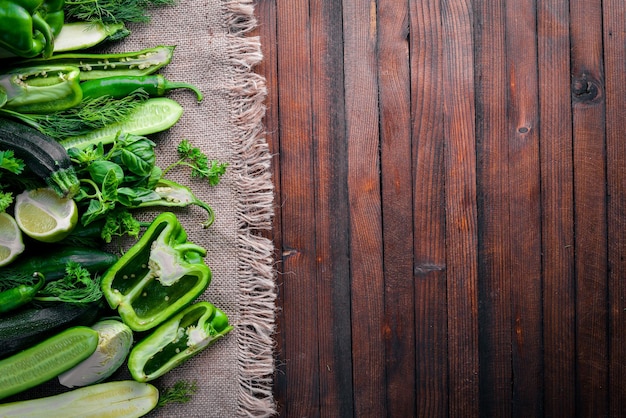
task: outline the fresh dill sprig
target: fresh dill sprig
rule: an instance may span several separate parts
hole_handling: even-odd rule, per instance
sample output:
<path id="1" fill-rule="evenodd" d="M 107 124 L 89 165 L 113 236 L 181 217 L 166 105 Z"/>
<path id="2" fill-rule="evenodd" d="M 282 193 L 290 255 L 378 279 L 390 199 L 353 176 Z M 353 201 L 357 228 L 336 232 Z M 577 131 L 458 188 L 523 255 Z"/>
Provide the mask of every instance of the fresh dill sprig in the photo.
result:
<path id="1" fill-rule="evenodd" d="M 132 94 L 119 99 L 115 99 L 107 96 L 85 99 L 77 106 L 50 114 L 23 114 L 5 110 L 0 110 L 37 129 L 48 136 L 58 139 L 87 134 L 92 131 L 117 122 L 124 119 L 148 98 L 148 94 L 140 90 Z"/>
<path id="2" fill-rule="evenodd" d="M 208 156 L 198 147 L 194 147 L 188 140 L 183 139 L 177 147 L 179 159 L 167 167 L 162 171 L 164 175 L 173 168 L 179 166 L 185 166 L 191 168 L 191 176 L 208 180 L 209 184 L 212 186 L 219 184 L 221 176 L 225 174 L 228 163 L 221 163 L 215 160 L 209 161 Z"/>
<path id="3" fill-rule="evenodd" d="M 69 20 L 75 20 L 92 22 L 115 23 L 144 23 L 150 21 L 149 10 L 154 7 L 173 5 L 176 0 L 66 0 L 64 6 L 64 12 Z"/>
<path id="4" fill-rule="evenodd" d="M 172 387 L 164 389 L 158 399 L 157 407 L 162 407 L 168 404 L 175 403 L 184 403 L 189 402 L 191 398 L 197 391 L 197 382 L 195 381 L 190 382 L 185 380 L 178 380 Z"/>

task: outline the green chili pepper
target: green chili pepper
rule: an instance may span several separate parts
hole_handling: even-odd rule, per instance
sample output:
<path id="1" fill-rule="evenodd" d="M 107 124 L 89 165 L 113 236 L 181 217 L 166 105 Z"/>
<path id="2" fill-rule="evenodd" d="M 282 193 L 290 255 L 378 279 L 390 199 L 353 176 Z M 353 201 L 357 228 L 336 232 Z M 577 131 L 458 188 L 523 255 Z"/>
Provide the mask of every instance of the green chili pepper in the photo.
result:
<path id="1" fill-rule="evenodd" d="M 31 301 L 37 293 L 43 286 L 45 284 L 45 280 L 44 276 L 38 273 L 34 273 L 33 276 L 34 281 L 30 283 L 25 283 L 6 290 L 0 291 L 0 313 L 5 313 L 15 309 Z"/>
<path id="2" fill-rule="evenodd" d="M 126 324 L 136 331 L 145 331 L 158 325 L 196 299 L 209 286 L 211 279 L 211 269 L 202 261 L 207 251 L 200 246 L 187 241 L 187 234 L 174 214 L 170 212 L 163 212 L 155 218 L 138 241 L 112 266 L 107 270 L 102 279 L 102 290 L 111 308 L 116 309 Z"/>
<path id="3" fill-rule="evenodd" d="M 60 65 L 75 66 L 79 68 L 81 81 L 90 80 L 114 76 L 139 76 L 152 74 L 170 63 L 173 56 L 175 46 L 157 46 L 155 47 L 132 52 L 103 54 L 78 52 L 72 53 L 55 54 L 47 59 L 38 58 L 22 60 L 20 65 Z"/>
<path id="4" fill-rule="evenodd" d="M 163 96 L 170 91 L 174 89 L 186 88 L 192 90 L 196 95 L 199 102 L 203 97 L 199 89 L 190 84 L 181 82 L 172 82 L 157 74 L 158 75 L 134 76 L 114 76 L 91 80 L 81 83 L 84 98 L 94 98 L 104 96 L 109 96 L 115 98 L 122 98 L 138 90 L 142 90 L 151 96 Z"/>
<path id="5" fill-rule="evenodd" d="M 53 50 L 53 32 L 49 24 L 45 19 L 46 10 L 44 4 L 41 0 L 0 0 L 0 46 L 20 57 L 34 57 L 43 54 L 44 58 L 50 56 Z"/>
<path id="6" fill-rule="evenodd" d="M 188 307 L 161 325 L 134 347 L 129 355 L 128 366 L 132 377 L 139 382 L 146 382 L 156 379 L 213 344 L 232 330 L 233 328 L 229 323 L 227 315 L 209 302 L 199 302 Z"/>
<path id="7" fill-rule="evenodd" d="M 80 87 L 80 72 L 77 67 L 67 66 L 37 66 L 11 69 L 7 72 L 0 74 L 0 89 L 6 93 L 7 99 L 3 108 L 22 113 L 31 113 L 46 114 L 76 106 L 82 99 L 82 91 Z"/>

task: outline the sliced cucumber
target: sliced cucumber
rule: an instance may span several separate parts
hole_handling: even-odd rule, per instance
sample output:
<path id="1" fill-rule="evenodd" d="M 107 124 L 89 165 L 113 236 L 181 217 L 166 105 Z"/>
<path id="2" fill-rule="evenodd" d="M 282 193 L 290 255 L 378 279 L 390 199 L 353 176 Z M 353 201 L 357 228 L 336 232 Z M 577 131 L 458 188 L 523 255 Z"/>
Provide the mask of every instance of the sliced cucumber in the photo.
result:
<path id="1" fill-rule="evenodd" d="M 54 40 L 54 53 L 70 51 L 75 51 L 90 48 L 110 39 L 120 39 L 126 36 L 130 33 L 125 27 L 123 23 L 109 24 L 105 24 L 97 22 L 74 22 L 64 24 L 60 33 Z"/>
<path id="2" fill-rule="evenodd" d="M 157 406 L 159 395 L 157 388 L 147 383 L 141 383 L 130 380 L 125 380 L 98 384 L 43 398 L 9 403 L 0 406 L 0 416 L 5 417 L 36 418 L 44 416 L 49 416 L 52 411 L 57 416 L 68 418 L 101 418 L 106 417 L 127 418 L 142 417 Z"/>
<path id="3" fill-rule="evenodd" d="M 0 361 L 0 399 L 13 395 L 41 384 L 68 370 L 92 354 L 97 348 L 99 336 L 97 331 L 85 326 L 75 326 L 59 333 L 27 349 Z"/>
<path id="4" fill-rule="evenodd" d="M 113 142 L 121 132 L 129 134 L 142 135 L 146 135 L 166 130 L 173 126 L 180 118 L 183 112 L 182 106 L 177 102 L 168 98 L 152 98 L 147 100 L 136 108 L 134 112 L 126 119 L 117 123 L 93 131 L 88 134 L 66 138 L 59 141 L 66 149 L 73 148 L 84 148 L 92 145 L 96 145 L 101 142 L 105 145 Z"/>

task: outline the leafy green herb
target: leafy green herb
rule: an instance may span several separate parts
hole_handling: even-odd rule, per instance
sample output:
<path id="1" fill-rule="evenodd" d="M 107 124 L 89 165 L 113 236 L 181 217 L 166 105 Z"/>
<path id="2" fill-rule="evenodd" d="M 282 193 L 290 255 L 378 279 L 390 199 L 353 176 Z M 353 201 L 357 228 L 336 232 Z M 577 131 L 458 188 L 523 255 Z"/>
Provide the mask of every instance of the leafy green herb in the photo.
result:
<path id="1" fill-rule="evenodd" d="M 0 168 L 8 171 L 14 174 L 20 174 L 23 170 L 25 168 L 25 164 L 23 160 L 18 158 L 14 156 L 14 151 L 10 150 L 0 151 Z"/>
<path id="2" fill-rule="evenodd" d="M 210 225 L 213 219 L 213 212 L 209 205 L 196 198 L 189 188 L 163 178 L 164 172 L 156 164 L 155 143 L 143 136 L 128 134 L 120 134 L 113 143 L 105 148 L 101 143 L 83 148 L 69 148 L 68 153 L 81 183 L 81 192 L 74 198 L 81 212 L 81 224 L 85 226 L 99 220 L 106 220 L 100 237 L 106 242 L 110 242 L 114 236 L 126 235 L 137 238 L 141 223 L 135 219 L 131 211 L 138 208 L 157 207 L 185 207 L 193 204 L 201 207 L 209 213 L 209 221 L 205 224 Z"/>
<path id="3" fill-rule="evenodd" d="M 45 285 L 35 298 L 38 301 L 48 301 L 78 303 L 89 303 L 102 299 L 102 293 L 99 281 L 92 279 L 90 272 L 78 263 L 71 261 L 66 264 L 66 274 L 63 279 L 53 281 Z"/>
<path id="4" fill-rule="evenodd" d="M 105 218 L 105 223 L 102 230 L 102 238 L 109 244 L 114 236 L 122 236 L 126 235 L 133 238 L 138 238 L 140 229 L 143 224 L 136 219 L 129 211 L 121 210 L 113 211 L 107 214 Z"/>
<path id="5" fill-rule="evenodd" d="M 164 170 L 164 174 L 168 172 L 175 167 L 180 166 L 186 166 L 191 168 L 191 176 L 207 179 L 211 187 L 219 184 L 221 176 L 225 174 L 228 163 L 221 163 L 215 160 L 210 161 L 207 155 L 198 147 L 194 147 L 188 140 L 183 139 L 176 148 L 180 159 L 171 164 Z"/>
<path id="6" fill-rule="evenodd" d="M 195 381 L 190 382 L 183 380 L 178 380 L 173 386 L 161 391 L 157 405 L 157 408 L 173 403 L 184 403 L 189 402 L 191 398 L 197 391 L 197 382 Z"/>
<path id="7" fill-rule="evenodd" d="M 0 151 L 0 168 L 8 172 L 16 175 L 22 173 L 25 167 L 25 162 L 21 159 L 17 158 L 12 150 L 7 150 L 5 151 Z M 14 200 L 13 193 L 5 189 L 6 185 L 0 184 L 0 212 L 5 212 Z M 0 178 L 2 173 L 0 170 Z"/>
<path id="8" fill-rule="evenodd" d="M 76 20 L 93 22 L 116 23 L 126 23 L 147 22 L 151 20 L 147 12 L 153 7 L 165 6 L 174 4 L 174 0 L 66 0 L 64 8 L 65 15 L 71 20 Z"/>

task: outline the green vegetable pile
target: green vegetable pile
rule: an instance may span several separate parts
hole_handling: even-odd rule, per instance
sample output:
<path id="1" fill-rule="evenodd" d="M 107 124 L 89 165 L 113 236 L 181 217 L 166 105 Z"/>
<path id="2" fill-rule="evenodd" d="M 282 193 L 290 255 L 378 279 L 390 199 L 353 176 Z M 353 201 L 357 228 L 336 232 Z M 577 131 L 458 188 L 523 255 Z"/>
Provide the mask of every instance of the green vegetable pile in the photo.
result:
<path id="1" fill-rule="evenodd" d="M 208 250 L 190 240 L 174 209 L 195 205 L 207 214 L 198 227 L 209 228 L 216 218 L 212 206 L 196 196 L 190 187 L 166 177 L 175 170 L 186 170 L 190 179 L 207 187 L 218 186 L 229 165 L 211 158 L 186 138 L 176 143 L 177 159 L 161 167 L 157 163 L 157 133 L 175 126 L 184 111 L 181 104 L 167 96 L 173 89 L 186 89 L 202 102 L 202 92 L 192 84 L 168 80 L 157 72 L 172 61 L 175 47 L 161 44 L 144 50 L 112 54 L 92 51 L 129 36 L 128 23 L 149 23 L 150 8 L 171 6 L 172 0 L 0 0 L 0 215 L 0 362 L 0 416 L 43 416 L 54 408 L 58 415 L 136 417 L 170 403 L 188 401 L 197 389 L 195 382 L 181 380 L 169 388 L 158 388 L 159 378 L 224 337 L 233 329 L 226 314 L 212 303 L 199 300 L 211 283 L 212 271 L 204 261 Z M 51 212 L 74 206 L 77 212 L 70 231 L 44 239 L 27 233 L 18 216 L 19 195 L 43 188 L 70 206 L 48 203 L 52 218 L 65 215 Z M 56 396 L 34 399 L 30 388 L 56 383 L 66 388 L 55 388 Z M 111 253 L 111 243 L 123 237 L 129 245 L 122 254 Z M 140 221 L 157 210 L 152 220 Z"/>

